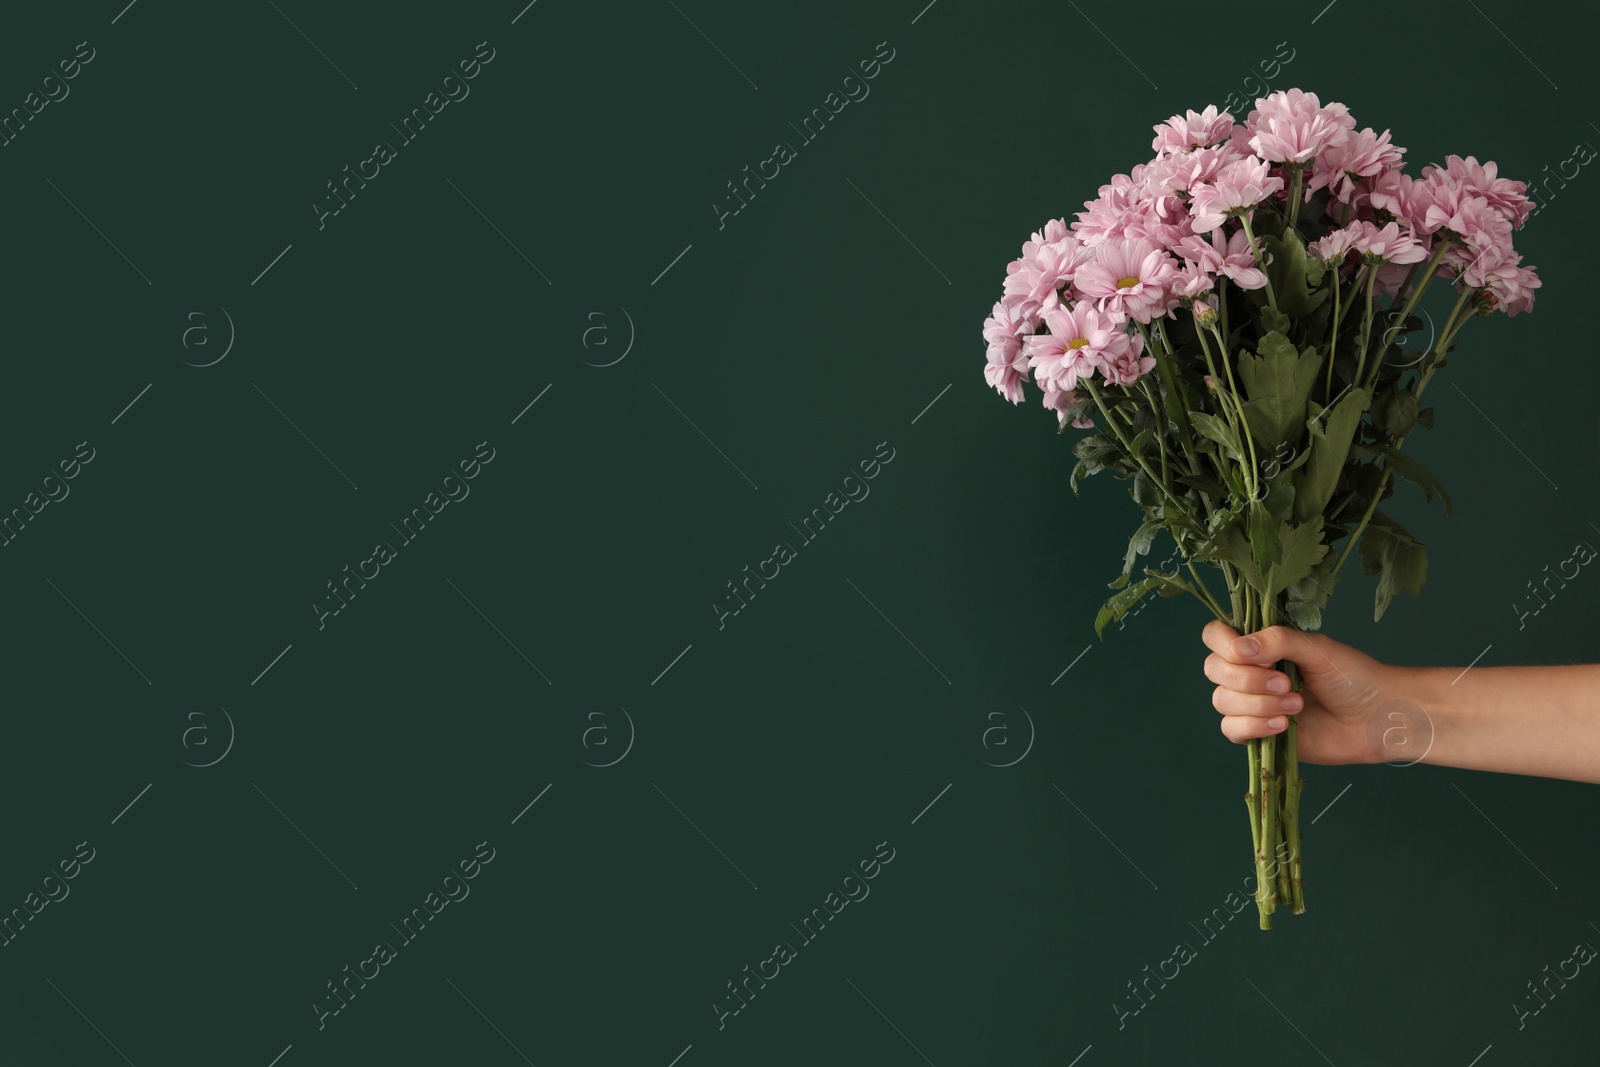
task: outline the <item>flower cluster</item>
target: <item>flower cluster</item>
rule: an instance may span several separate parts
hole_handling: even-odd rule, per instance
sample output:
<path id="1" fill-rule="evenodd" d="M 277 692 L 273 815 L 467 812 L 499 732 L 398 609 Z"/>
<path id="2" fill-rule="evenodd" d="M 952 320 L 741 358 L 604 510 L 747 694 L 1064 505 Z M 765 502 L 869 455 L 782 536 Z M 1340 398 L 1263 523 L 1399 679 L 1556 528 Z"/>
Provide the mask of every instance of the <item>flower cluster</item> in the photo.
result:
<path id="1" fill-rule="evenodd" d="M 1289 212 L 1291 196 L 1323 207 L 1316 219 L 1298 210 L 1300 225 L 1321 236 L 1307 244 L 1307 253 L 1325 264 L 1335 286 L 1367 267 L 1375 293 L 1398 293 L 1425 260 L 1484 312 L 1499 309 L 1511 315 L 1531 309 L 1539 279 L 1512 247 L 1511 232 L 1525 222 L 1533 206 L 1522 183 L 1498 177 L 1496 163 L 1450 155 L 1444 166 L 1428 165 L 1416 179 L 1403 172 L 1404 149 L 1391 143 L 1390 131 L 1359 130 L 1347 107 L 1292 88 L 1258 99 L 1242 125 L 1213 105 L 1154 126 L 1153 159 L 1113 178 L 1071 223 L 1056 218 L 1034 233 L 1008 267 L 1002 295 L 982 327 L 987 348 L 986 382 L 1008 400 L 1020 403 L 1029 377 L 1061 421 L 1076 402 L 1079 382 L 1096 377 L 1111 385 L 1132 385 L 1156 365 L 1144 351 L 1159 320 L 1185 309 L 1204 320 L 1214 313 L 1222 286 L 1255 291 L 1269 284 L 1249 222 L 1256 210 Z"/>

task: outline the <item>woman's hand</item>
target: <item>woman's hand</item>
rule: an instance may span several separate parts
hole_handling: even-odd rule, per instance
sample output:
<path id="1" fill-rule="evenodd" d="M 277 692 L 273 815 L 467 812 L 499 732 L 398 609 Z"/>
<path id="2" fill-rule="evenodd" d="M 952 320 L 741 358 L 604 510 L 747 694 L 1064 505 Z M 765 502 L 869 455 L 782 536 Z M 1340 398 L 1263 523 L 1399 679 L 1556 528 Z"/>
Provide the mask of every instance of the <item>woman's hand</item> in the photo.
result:
<path id="1" fill-rule="evenodd" d="M 1222 714 L 1221 731 L 1236 744 L 1285 731 L 1289 715 L 1298 715 L 1298 759 L 1319 764 L 1370 763 L 1397 757 L 1384 753 L 1369 731 L 1377 709 L 1394 698 L 1395 670 L 1352 647 L 1322 635 L 1278 624 L 1243 636 L 1222 621 L 1213 619 L 1203 628 L 1202 639 L 1212 651 L 1203 664 L 1206 677 L 1217 684 L 1212 704 Z M 1273 665 L 1286 659 L 1297 665 L 1303 679 L 1303 691 L 1293 694 L 1289 677 Z"/>

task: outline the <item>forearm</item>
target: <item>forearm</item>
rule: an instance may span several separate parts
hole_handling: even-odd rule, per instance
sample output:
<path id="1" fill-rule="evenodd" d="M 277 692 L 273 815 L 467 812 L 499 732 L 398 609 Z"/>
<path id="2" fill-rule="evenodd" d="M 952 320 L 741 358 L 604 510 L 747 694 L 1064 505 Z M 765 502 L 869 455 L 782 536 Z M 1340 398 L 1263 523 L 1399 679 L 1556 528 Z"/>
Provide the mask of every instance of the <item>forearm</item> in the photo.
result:
<path id="1" fill-rule="evenodd" d="M 1431 729 L 1431 738 L 1417 737 L 1418 743 L 1430 744 L 1420 762 L 1436 765 L 1600 783 L 1600 664 L 1515 667 L 1475 667 L 1463 672 L 1456 668 L 1389 668 L 1394 674 L 1393 697 L 1413 703 L 1422 711 L 1420 731 Z"/>

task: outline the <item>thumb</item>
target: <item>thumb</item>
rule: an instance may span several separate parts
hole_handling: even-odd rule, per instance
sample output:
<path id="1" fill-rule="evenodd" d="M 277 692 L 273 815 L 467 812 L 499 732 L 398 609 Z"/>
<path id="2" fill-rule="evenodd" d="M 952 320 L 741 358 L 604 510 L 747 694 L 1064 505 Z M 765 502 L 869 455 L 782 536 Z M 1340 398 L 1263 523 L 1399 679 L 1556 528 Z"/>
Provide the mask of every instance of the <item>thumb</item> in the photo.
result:
<path id="1" fill-rule="evenodd" d="M 1339 672 L 1328 652 L 1337 643 L 1321 634 L 1307 632 L 1280 623 L 1233 639 L 1228 657 L 1236 662 L 1270 667 L 1283 660 L 1295 663 L 1308 683 Z"/>

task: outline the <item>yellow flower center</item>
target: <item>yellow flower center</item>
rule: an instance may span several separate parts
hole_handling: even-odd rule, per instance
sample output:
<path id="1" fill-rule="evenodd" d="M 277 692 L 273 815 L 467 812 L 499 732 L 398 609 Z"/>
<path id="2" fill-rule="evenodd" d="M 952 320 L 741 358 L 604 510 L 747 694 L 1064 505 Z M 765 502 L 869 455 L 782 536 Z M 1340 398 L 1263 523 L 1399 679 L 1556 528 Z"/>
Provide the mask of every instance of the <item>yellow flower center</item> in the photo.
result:
<path id="1" fill-rule="evenodd" d="M 1078 337 L 1071 340 L 1067 346 L 1067 350 L 1075 350 L 1085 346 L 1089 343 L 1088 339 L 1082 337 Z"/>
<path id="2" fill-rule="evenodd" d="M 1117 283 L 1117 289 L 1128 289 L 1140 284 L 1140 279 L 1137 277 L 1130 276 L 1120 279 Z"/>

